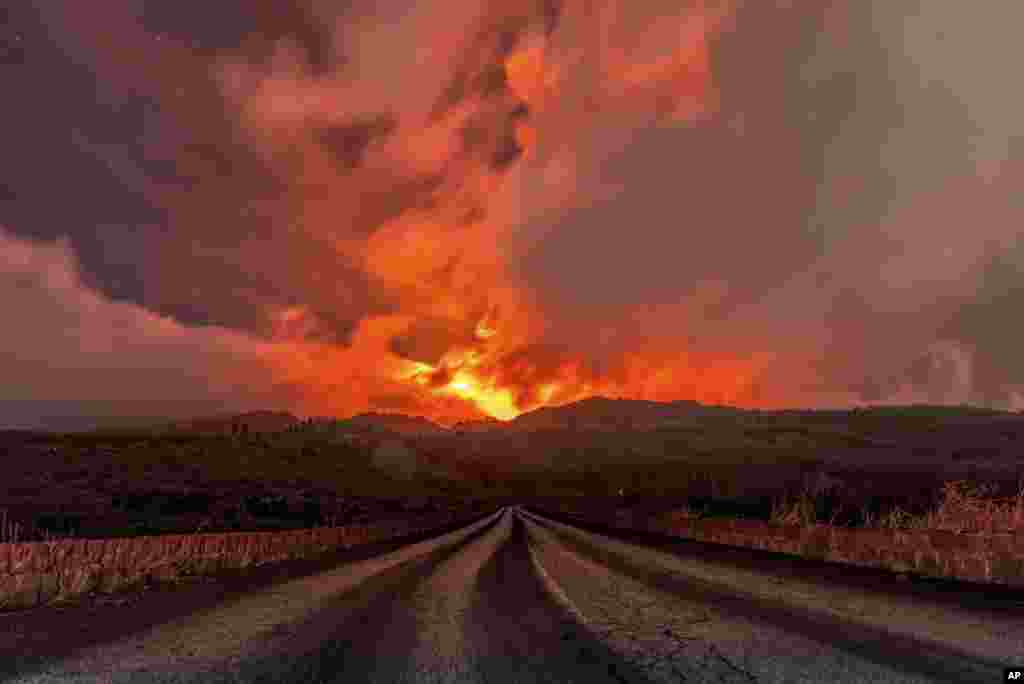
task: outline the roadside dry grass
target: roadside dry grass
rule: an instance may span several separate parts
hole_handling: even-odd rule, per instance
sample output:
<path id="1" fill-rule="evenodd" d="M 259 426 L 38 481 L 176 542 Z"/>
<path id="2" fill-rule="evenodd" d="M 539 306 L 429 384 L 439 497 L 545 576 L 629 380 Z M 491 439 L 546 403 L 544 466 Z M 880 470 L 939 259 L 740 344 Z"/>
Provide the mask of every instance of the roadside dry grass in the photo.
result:
<path id="1" fill-rule="evenodd" d="M 9 519 L 6 509 L 0 512 L 0 543 L 17 543 L 21 541 L 25 541 L 26 531 L 22 523 Z M 43 541 L 53 541 L 56 537 L 50 533 L 45 533 Z"/>
<path id="2" fill-rule="evenodd" d="M 939 530 L 962 532 L 984 532 L 991 533 L 1024 530 L 1024 483 L 1019 485 L 1017 494 L 1009 497 L 993 497 L 994 486 L 962 480 L 944 482 L 940 501 L 936 508 L 921 515 L 916 515 L 898 506 L 880 516 L 864 509 L 865 528 Z M 810 527 L 835 522 L 817 519 L 818 506 L 815 496 L 805 492 L 797 498 L 778 503 L 772 512 L 771 523 Z"/>

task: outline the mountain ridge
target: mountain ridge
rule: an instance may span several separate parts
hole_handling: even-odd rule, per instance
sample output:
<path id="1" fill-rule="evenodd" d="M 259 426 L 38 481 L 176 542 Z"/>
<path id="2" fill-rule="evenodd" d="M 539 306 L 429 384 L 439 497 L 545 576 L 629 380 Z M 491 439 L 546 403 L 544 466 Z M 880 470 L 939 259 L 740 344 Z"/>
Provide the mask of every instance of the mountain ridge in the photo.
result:
<path id="1" fill-rule="evenodd" d="M 508 422 L 486 417 L 458 422 L 449 427 L 432 421 L 425 417 L 392 412 L 368 411 L 345 418 L 326 417 L 301 419 L 286 411 L 263 410 L 234 414 L 219 414 L 171 423 L 169 428 L 174 431 L 212 432 L 233 434 L 240 432 L 273 432 L 312 426 L 329 425 L 331 430 L 339 432 L 374 434 L 391 434 L 408 437 L 440 436 L 472 433 L 495 434 L 511 434 L 541 430 L 652 430 L 667 427 L 696 426 L 703 418 L 733 416 L 737 417 L 763 413 L 759 410 L 720 405 L 703 404 L 693 400 L 660 401 L 595 396 L 558 406 L 545 406 L 525 412 Z M 767 412 L 779 416 L 809 412 L 821 416 L 834 412 L 856 414 L 914 413 L 928 410 L 927 406 L 912 405 L 905 407 L 868 407 L 844 409 L 783 409 Z M 932 407 L 933 412 L 957 414 L 954 407 Z"/>

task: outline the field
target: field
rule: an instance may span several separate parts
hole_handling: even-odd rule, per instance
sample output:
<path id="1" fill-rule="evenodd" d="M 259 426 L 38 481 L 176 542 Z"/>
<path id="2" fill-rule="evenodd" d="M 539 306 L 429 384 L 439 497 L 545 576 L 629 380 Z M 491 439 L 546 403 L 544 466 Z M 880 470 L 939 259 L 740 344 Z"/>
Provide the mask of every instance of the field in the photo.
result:
<path id="1" fill-rule="evenodd" d="M 255 435 L 240 437 L 209 435 L 153 435 L 120 433 L 37 434 L 8 432 L 0 437 L 5 456 L 5 476 L 0 484 L 0 541 L 27 541 L 56 536 L 99 538 L 171 533 L 289 529 L 376 521 L 463 506 L 468 490 L 453 482 L 427 476 L 412 481 L 387 474 L 371 466 L 369 444 L 335 444 L 312 435 Z"/>
<path id="2" fill-rule="evenodd" d="M 641 516 L 657 516 L 673 510 L 698 517 L 728 516 L 810 524 L 824 522 L 842 526 L 936 527 L 944 529 L 1020 529 L 1024 515 L 1024 416 L 965 408 L 909 407 L 846 411 L 731 412 L 668 420 L 640 428 L 574 419 L 571 429 L 514 430 L 500 427 L 479 432 L 446 432 L 410 436 L 381 432 L 354 434 L 325 432 L 303 424 L 272 433 L 208 434 L 180 432 L 0 433 L 0 446 L 5 452 L 5 477 L 0 484 L 0 534 L 5 541 L 71 536 L 93 538 L 204 531 L 284 529 L 365 522 L 500 501 L 565 500 Z M 399 445 L 398 455 L 409 462 L 380 460 L 382 444 Z"/>

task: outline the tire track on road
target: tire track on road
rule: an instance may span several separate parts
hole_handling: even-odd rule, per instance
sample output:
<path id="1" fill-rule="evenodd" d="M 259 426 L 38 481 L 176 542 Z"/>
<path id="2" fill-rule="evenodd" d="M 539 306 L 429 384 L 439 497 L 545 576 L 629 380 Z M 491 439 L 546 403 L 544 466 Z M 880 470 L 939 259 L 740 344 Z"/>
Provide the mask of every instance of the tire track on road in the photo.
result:
<path id="1" fill-rule="evenodd" d="M 537 682 L 594 684 L 650 681 L 643 673 L 612 651 L 551 592 L 534 564 L 525 525 L 516 514 L 509 537 L 481 570 L 477 586 L 476 601 L 470 619 L 470 626 L 481 638 L 477 648 L 479 677 L 476 682 Z"/>

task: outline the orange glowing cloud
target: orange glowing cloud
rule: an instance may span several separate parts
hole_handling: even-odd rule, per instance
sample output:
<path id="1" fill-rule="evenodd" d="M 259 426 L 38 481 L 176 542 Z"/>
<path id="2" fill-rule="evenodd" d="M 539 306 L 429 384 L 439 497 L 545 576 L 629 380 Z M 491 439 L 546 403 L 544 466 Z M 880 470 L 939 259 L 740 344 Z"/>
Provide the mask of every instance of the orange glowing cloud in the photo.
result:
<path id="1" fill-rule="evenodd" d="M 506 420 L 537 406 L 570 402 L 598 393 L 652 398 L 707 397 L 739 400 L 749 389 L 758 364 L 725 358 L 695 370 L 684 349 L 671 356 L 647 357 L 635 350 L 595 365 L 564 345 L 545 342 L 548 313 L 538 297 L 508 274 L 510 253 L 502 250 L 502 236 L 514 219 L 504 213 L 511 189 L 504 169 L 482 165 L 472 152 L 487 135 L 500 135 L 504 112 L 525 107 L 526 116 L 512 120 L 510 131 L 527 164 L 537 146 L 546 145 L 546 153 L 536 159 L 544 178 L 568 188 L 577 169 L 573 158 L 549 154 L 558 141 L 544 136 L 546 127 L 558 128 L 569 114 L 557 101 L 577 87 L 579 64 L 564 49 L 551 47 L 560 35 L 530 31 L 498 61 L 505 90 L 502 100 L 485 99 L 470 92 L 428 121 L 402 120 L 390 138 L 367 150 L 362 170 L 354 171 L 349 183 L 385 168 L 401 168 L 403 173 L 446 173 L 425 205 L 405 211 L 374 229 L 364 242 L 343 249 L 392 301 L 397 313 L 363 319 L 346 350 L 326 349 L 316 363 L 321 383 L 338 391 L 310 393 L 322 412 L 360 404 L 373 407 L 383 395 L 436 419 L 449 420 L 486 415 Z M 632 108 L 637 95 L 650 92 L 672 99 L 677 115 L 700 108 L 713 89 L 707 50 L 722 13 L 688 15 L 669 42 L 676 41 L 667 53 L 637 59 L 609 49 L 604 56 L 600 88 L 591 95 L 605 99 L 610 107 Z M 561 19 L 570 34 L 586 24 L 586 14 L 575 16 L 570 8 Z M 311 365 L 296 360 L 287 374 L 291 383 L 318 382 L 300 377 Z M 478 55 L 472 66 L 485 74 L 491 67 Z"/>
<path id="2" fill-rule="evenodd" d="M 763 405 L 844 403 L 916 396 L 958 401 L 1019 402 L 1024 375 L 1018 341 L 1024 255 L 1019 128 L 1024 102 L 1014 84 L 1019 3 L 980 13 L 961 3 L 926 3 L 911 17 L 894 2 L 798 3 L 712 1 L 450 0 L 441 11 L 429 3 L 219 3 L 215 14 L 192 2 L 139 13 L 130 0 L 108 0 L 101 12 L 44 10 L 39 17 L 56 40 L 29 43 L 67 53 L 38 60 L 48 85 L 14 97 L 7 142 L 17 160 L 45 149 L 55 175 L 9 165 L 17 235 L 54 237 L 66 229 L 82 263 L 80 280 L 68 245 L 57 248 L 0 237 L 0 270 L 7 272 L 5 302 L 26 322 L 7 333 L 9 386 L 55 393 L 64 367 L 69 384 L 129 395 L 134 381 L 181 397 L 271 404 L 310 415 L 393 409 L 448 422 L 487 415 L 501 418 L 594 395 Z M 104 90 L 100 105 L 61 85 L 68 54 L 88 64 Z M 35 124 L 42 109 L 77 131 L 73 141 L 51 141 Z"/>

